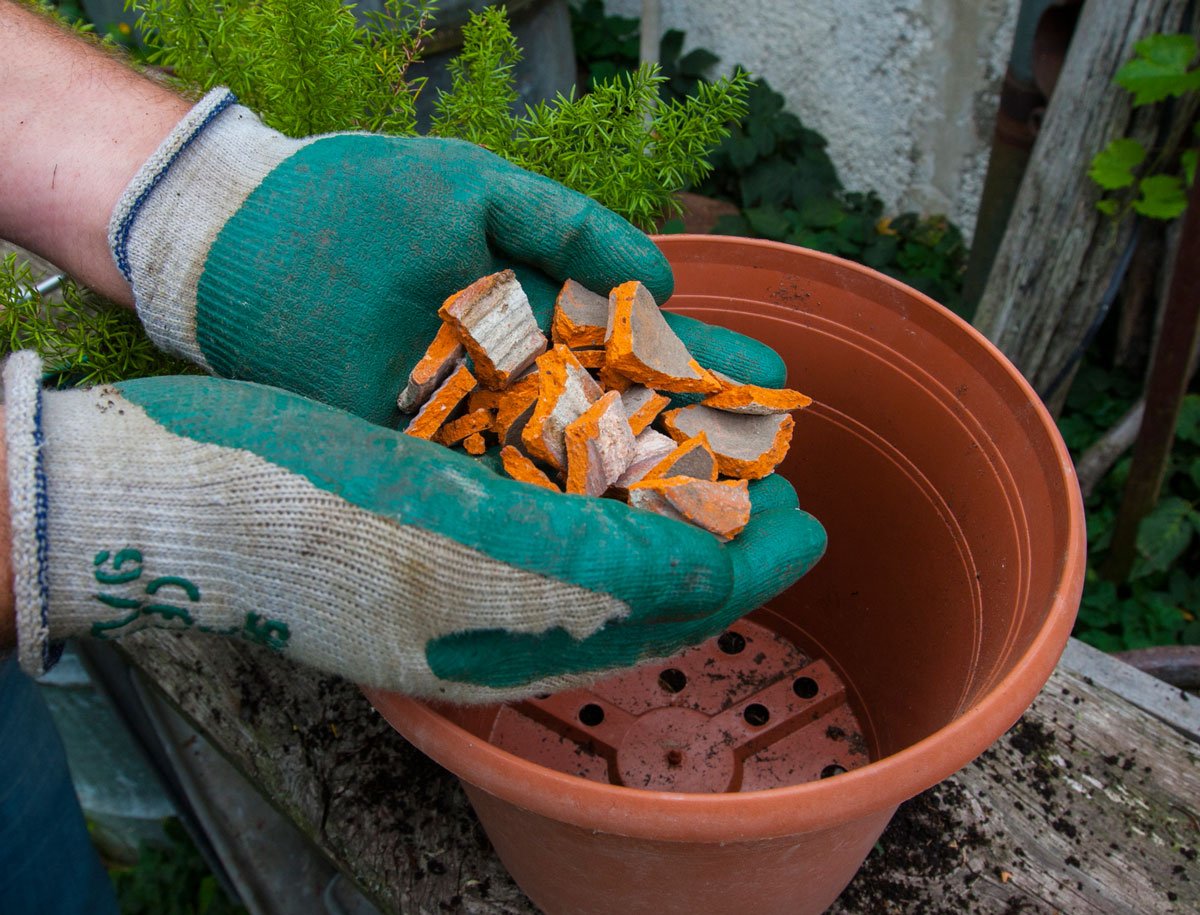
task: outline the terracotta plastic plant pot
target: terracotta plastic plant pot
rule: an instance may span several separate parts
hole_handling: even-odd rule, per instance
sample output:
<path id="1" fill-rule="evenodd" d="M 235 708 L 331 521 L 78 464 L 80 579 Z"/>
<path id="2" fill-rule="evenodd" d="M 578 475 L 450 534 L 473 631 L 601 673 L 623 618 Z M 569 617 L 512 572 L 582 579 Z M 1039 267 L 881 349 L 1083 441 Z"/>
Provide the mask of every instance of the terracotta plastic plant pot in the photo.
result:
<path id="1" fill-rule="evenodd" d="M 829 533 L 829 551 L 813 572 L 720 640 L 586 691 L 560 694 L 512 707 L 452 708 L 374 692 L 371 701 L 409 741 L 459 776 L 498 854 L 523 890 L 548 913 L 805 913 L 826 909 L 852 878 L 899 804 L 968 764 L 1015 722 L 1046 682 L 1069 636 L 1080 597 L 1086 560 L 1082 505 L 1071 461 L 1049 415 L 1017 371 L 972 328 L 923 295 L 872 270 L 834 257 L 776 243 L 709 236 L 669 236 L 657 240 L 674 266 L 677 286 L 668 308 L 747 333 L 772 345 L 788 362 L 789 384 L 815 398 L 798 416 L 792 450 L 781 470 Z M 717 669 L 724 678 L 715 693 L 701 672 Z"/>

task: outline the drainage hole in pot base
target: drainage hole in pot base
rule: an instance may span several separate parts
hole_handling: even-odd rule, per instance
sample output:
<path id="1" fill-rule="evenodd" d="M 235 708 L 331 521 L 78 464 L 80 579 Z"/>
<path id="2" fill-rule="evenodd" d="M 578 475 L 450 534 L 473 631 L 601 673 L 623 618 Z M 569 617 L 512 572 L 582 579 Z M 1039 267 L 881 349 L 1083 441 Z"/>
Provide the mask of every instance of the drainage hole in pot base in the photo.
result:
<path id="1" fill-rule="evenodd" d="M 494 745 L 548 768 L 592 780 L 648 790 L 704 792 L 746 791 L 786 786 L 834 776 L 869 763 L 868 749 L 842 683 L 826 662 L 808 656 L 789 641 L 760 624 L 743 620 L 720 636 L 658 664 L 646 665 L 605 679 L 588 688 L 557 693 L 501 707 L 489 738 Z"/>

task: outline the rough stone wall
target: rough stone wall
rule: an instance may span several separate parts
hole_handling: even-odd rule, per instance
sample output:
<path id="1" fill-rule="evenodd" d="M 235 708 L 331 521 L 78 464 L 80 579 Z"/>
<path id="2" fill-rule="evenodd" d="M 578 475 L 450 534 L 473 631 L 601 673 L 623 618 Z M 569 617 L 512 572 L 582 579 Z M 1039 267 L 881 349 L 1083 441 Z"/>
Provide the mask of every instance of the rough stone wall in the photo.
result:
<path id="1" fill-rule="evenodd" d="M 890 208 L 948 214 L 971 237 L 985 174 L 1000 86 L 1010 51 L 1020 0 L 745 0 L 662 0 L 662 26 L 687 32 L 686 48 L 705 47 L 720 55 L 724 68 L 739 63 L 766 80 L 787 98 L 790 109 L 829 140 L 831 155 L 848 189 L 875 190 Z M 608 12 L 640 16 L 642 0 L 606 0 Z"/>

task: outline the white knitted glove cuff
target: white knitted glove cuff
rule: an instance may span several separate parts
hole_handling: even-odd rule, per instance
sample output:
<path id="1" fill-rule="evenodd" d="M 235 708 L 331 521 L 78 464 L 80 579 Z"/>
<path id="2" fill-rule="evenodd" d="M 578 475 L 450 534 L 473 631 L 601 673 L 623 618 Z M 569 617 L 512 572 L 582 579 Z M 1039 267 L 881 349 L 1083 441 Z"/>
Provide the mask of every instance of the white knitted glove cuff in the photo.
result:
<path id="1" fill-rule="evenodd" d="M 49 638 L 47 552 L 47 493 L 43 461 L 41 361 L 35 352 L 25 351 L 10 355 L 3 369 L 7 471 L 11 531 L 14 604 L 18 659 L 22 669 L 32 676 L 40 676 L 57 661 L 61 646 L 53 646 Z"/>
<path id="2" fill-rule="evenodd" d="M 152 340 L 161 348 L 209 369 L 196 339 L 196 290 L 210 247 L 223 226 L 270 171 L 310 141 L 290 139 L 263 125 L 250 110 L 238 104 L 229 89 L 213 89 L 189 111 L 137 173 L 119 199 L 109 222 L 108 239 L 116 264 L 133 288 L 137 311 Z"/>

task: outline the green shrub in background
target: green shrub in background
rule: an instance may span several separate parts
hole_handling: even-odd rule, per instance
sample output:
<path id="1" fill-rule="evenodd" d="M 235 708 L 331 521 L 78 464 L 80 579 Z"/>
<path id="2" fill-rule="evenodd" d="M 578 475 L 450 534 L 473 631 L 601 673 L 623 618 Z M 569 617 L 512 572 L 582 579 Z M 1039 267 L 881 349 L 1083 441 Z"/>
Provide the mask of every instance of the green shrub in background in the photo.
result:
<path id="1" fill-rule="evenodd" d="M 28 265 L 12 254 L 0 261 L 0 354 L 25 349 L 36 349 L 43 358 L 47 380 L 57 386 L 81 384 L 103 384 L 126 378 L 198 371 L 193 366 L 160 352 L 150 341 L 133 313 L 97 297 L 68 278 L 52 295 L 38 292 Z"/>
<path id="2" fill-rule="evenodd" d="M 679 209 L 673 193 L 703 178 L 708 170 L 707 155 L 744 113 L 749 82 L 743 73 L 697 86 L 695 94 L 659 103 L 661 88 L 670 78 L 651 65 L 593 82 L 589 94 L 561 96 L 515 115 L 514 65 L 521 57 L 503 7 L 490 7 L 472 15 L 463 30 L 463 49 L 449 65 L 451 89 L 438 97 L 430 134 L 473 141 L 518 165 L 554 179 L 593 198 L 643 228 L 650 228 L 663 213 Z M 338 0 L 228 0 L 219 7 L 182 0 L 134 0 L 151 61 L 169 68 L 185 91 L 227 85 L 270 125 L 291 136 L 342 130 L 365 130 L 397 135 L 415 134 L 415 100 L 425 81 L 408 77 L 409 66 L 420 57 L 421 41 L 431 33 L 432 4 L 426 0 L 386 0 L 382 13 L 368 14 L 364 25 Z"/>

